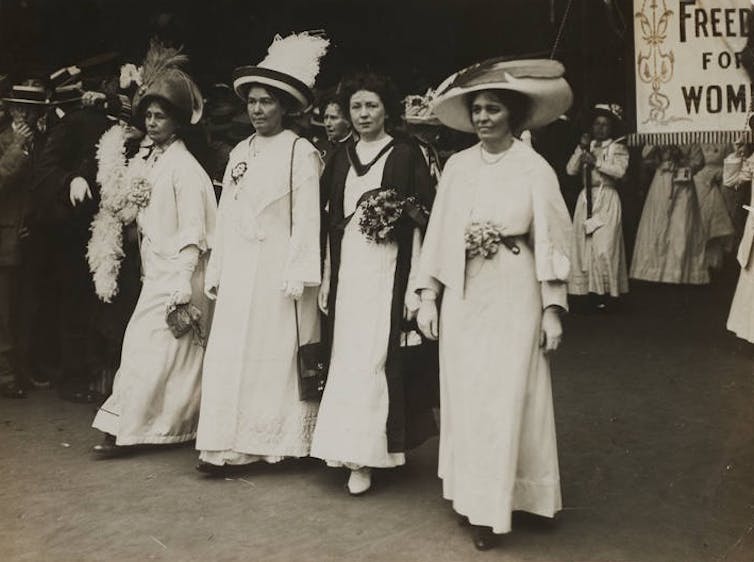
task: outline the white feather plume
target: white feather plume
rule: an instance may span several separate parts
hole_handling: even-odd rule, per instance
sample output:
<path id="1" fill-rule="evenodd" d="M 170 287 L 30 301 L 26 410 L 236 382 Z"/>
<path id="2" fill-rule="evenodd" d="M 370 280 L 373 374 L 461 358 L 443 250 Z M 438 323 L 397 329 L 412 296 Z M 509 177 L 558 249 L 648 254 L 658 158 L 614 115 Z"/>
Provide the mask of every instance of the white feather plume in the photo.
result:
<path id="1" fill-rule="evenodd" d="M 307 32 L 294 33 L 284 38 L 277 34 L 268 50 L 267 57 L 257 66 L 285 73 L 298 79 L 309 87 L 313 87 L 320 68 L 320 59 L 326 52 L 330 42 L 327 38 L 317 35 L 311 35 Z"/>

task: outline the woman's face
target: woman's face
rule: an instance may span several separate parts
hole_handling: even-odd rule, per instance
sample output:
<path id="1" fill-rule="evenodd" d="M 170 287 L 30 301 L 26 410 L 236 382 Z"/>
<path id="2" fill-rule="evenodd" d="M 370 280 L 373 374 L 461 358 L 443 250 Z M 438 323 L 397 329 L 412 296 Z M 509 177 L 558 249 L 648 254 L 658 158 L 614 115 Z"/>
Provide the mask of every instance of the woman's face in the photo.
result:
<path id="1" fill-rule="evenodd" d="M 175 118 L 168 114 L 160 103 L 156 101 L 150 101 L 145 113 L 145 121 L 146 133 L 153 142 L 158 145 L 166 142 L 173 138 L 178 128 L 178 123 Z"/>
<path id="2" fill-rule="evenodd" d="M 603 141 L 608 139 L 611 135 L 611 122 L 609 118 L 603 115 L 598 115 L 594 120 L 592 129 L 593 136 L 595 140 L 599 141 Z"/>
<path id="3" fill-rule="evenodd" d="M 491 142 L 500 141 L 512 135 L 509 120 L 510 115 L 507 107 L 494 94 L 487 92 L 481 92 L 473 97 L 470 110 L 471 114 L 471 120 L 478 138 L 482 141 Z"/>
<path id="4" fill-rule="evenodd" d="M 351 96 L 349 109 L 352 123 L 355 129 L 361 137 L 367 140 L 378 138 L 385 130 L 386 109 L 380 97 L 377 93 L 365 90 L 359 90 Z"/>
<path id="5" fill-rule="evenodd" d="M 329 103 L 325 109 L 323 117 L 323 122 L 328 138 L 331 142 L 335 142 L 341 140 L 349 133 L 351 126 L 350 122 L 344 116 L 338 103 Z"/>
<path id="6" fill-rule="evenodd" d="M 247 97 L 247 111 L 251 122 L 257 133 L 261 136 L 271 136 L 280 132 L 283 128 L 282 122 L 285 114 L 285 110 L 279 100 L 271 94 L 266 88 L 259 86 L 252 86 L 249 90 Z"/>

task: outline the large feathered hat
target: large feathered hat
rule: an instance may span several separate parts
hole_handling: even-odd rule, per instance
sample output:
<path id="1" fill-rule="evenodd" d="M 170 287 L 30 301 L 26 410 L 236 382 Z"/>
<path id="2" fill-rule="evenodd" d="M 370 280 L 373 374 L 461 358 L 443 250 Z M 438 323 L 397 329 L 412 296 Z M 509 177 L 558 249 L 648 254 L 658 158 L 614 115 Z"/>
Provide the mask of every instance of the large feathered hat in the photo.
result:
<path id="1" fill-rule="evenodd" d="M 233 71 L 233 85 L 236 92 L 242 99 L 246 100 L 250 86 L 255 83 L 271 86 L 285 92 L 293 97 L 298 104 L 297 111 L 307 111 L 314 102 L 313 88 L 320 66 L 320 59 L 325 54 L 330 43 L 322 34 L 303 32 L 298 34 L 294 33 L 284 38 L 277 34 L 268 50 L 267 57 L 255 66 L 240 66 Z"/>
<path id="2" fill-rule="evenodd" d="M 521 129 L 532 129 L 541 127 L 555 120 L 570 107 L 573 97 L 570 87 L 563 76 L 564 68 L 560 62 L 547 59 L 534 59 L 512 60 L 505 58 L 497 58 L 473 65 L 452 75 L 438 87 L 437 94 L 432 107 L 435 114 L 443 124 L 454 129 L 466 132 L 474 132 L 467 99 L 469 94 L 486 90 L 510 90 L 525 95 L 529 101 L 527 111 L 520 125 Z"/>
<path id="3" fill-rule="evenodd" d="M 142 83 L 134 98 L 133 106 L 138 113 L 144 110 L 144 101 L 153 98 L 161 98 L 166 100 L 177 109 L 185 120 L 191 124 L 197 124 L 201 118 L 203 110 L 203 98 L 198 87 L 187 73 L 183 69 L 188 63 L 188 57 L 179 50 L 165 46 L 157 40 L 153 38 L 148 52 L 145 58 L 141 74 Z"/>

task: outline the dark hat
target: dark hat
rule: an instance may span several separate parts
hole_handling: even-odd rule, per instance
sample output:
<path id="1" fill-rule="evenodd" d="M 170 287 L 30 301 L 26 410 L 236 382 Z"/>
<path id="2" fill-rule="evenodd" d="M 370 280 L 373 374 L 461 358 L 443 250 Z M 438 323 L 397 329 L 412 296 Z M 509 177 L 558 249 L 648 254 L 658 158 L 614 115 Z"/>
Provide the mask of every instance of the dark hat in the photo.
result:
<path id="1" fill-rule="evenodd" d="M 108 95 L 105 106 L 106 112 L 108 116 L 114 119 L 130 123 L 133 118 L 132 104 L 128 96 L 122 94 Z"/>
<path id="2" fill-rule="evenodd" d="M 28 80 L 18 84 L 13 85 L 8 95 L 1 99 L 10 104 L 37 105 L 51 105 L 51 93 L 49 89 L 45 87 L 41 81 L 37 80 Z"/>
<path id="3" fill-rule="evenodd" d="M 181 67 L 188 63 L 188 58 L 177 49 L 165 46 L 158 41 L 153 40 L 150 45 L 150 49 L 146 56 L 142 72 L 143 83 L 134 97 L 133 105 L 137 112 L 142 111 L 145 100 L 152 98 L 161 98 L 167 101 L 177 109 L 191 125 L 196 124 L 200 121 L 204 107 L 202 95 L 198 87 L 191 78 Z"/>
<path id="4" fill-rule="evenodd" d="M 79 102 L 82 99 L 83 93 L 82 85 L 79 81 L 78 83 L 57 87 L 53 90 L 51 104 L 57 106 L 66 104 Z"/>

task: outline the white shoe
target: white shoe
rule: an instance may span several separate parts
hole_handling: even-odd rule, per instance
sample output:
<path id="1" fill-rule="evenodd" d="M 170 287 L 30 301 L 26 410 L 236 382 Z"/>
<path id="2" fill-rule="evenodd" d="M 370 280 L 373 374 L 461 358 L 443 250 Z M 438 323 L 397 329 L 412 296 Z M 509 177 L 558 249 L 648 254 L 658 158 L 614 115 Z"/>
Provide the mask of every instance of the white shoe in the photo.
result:
<path id="1" fill-rule="evenodd" d="M 350 494 L 355 496 L 364 494 L 371 488 L 371 468 L 365 467 L 355 470 L 351 470 L 350 476 L 347 485 L 348 490 Z"/>

